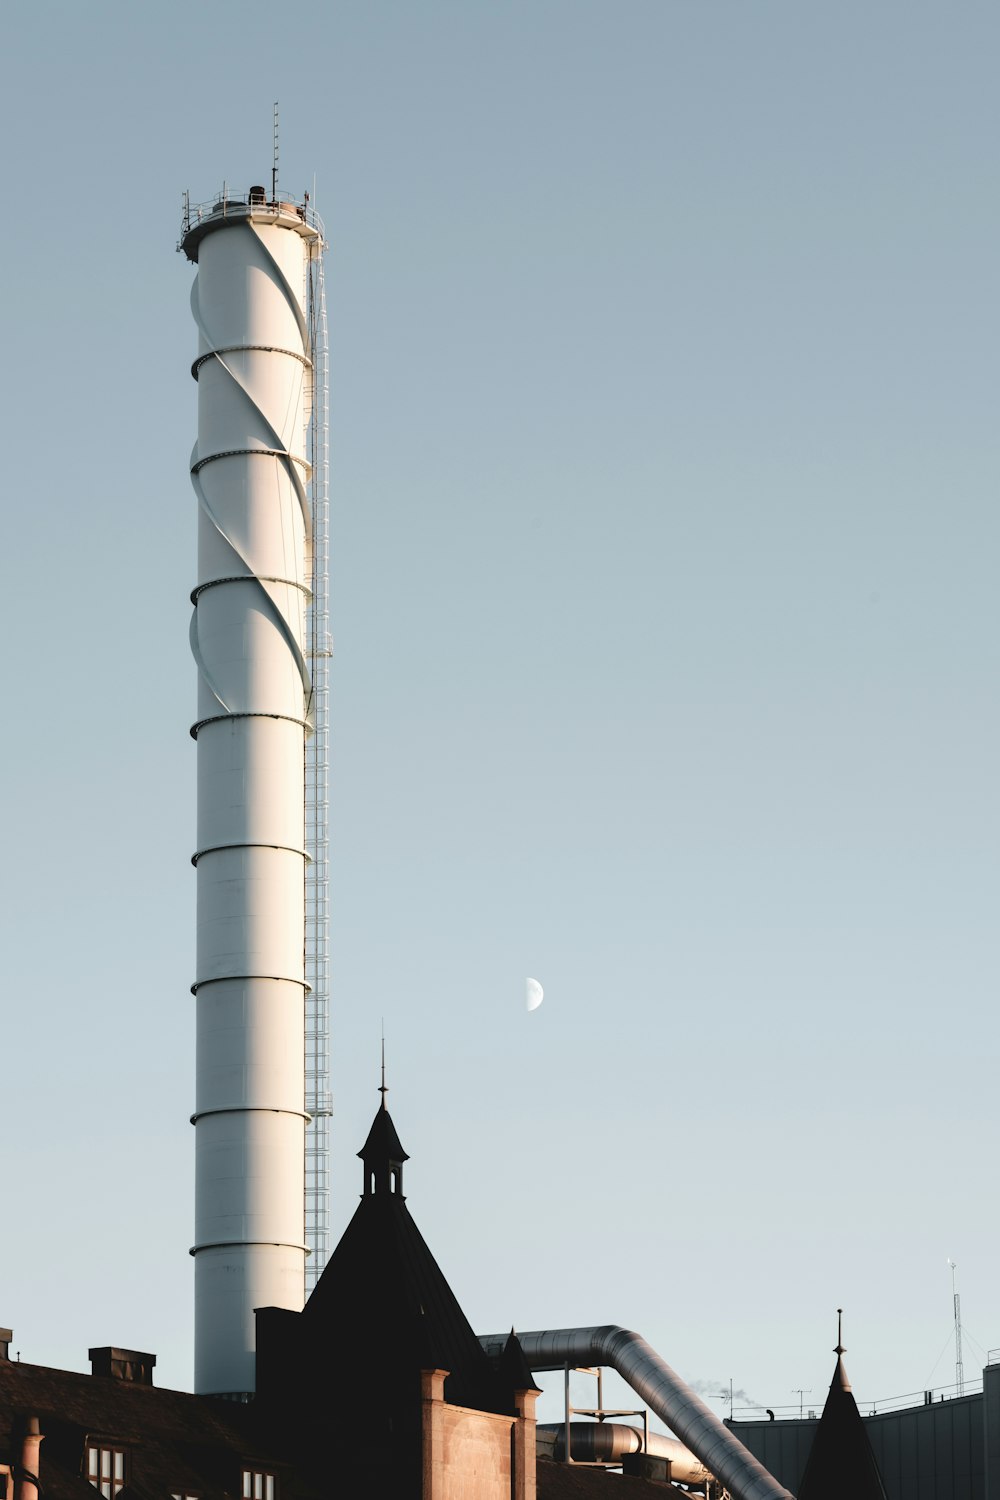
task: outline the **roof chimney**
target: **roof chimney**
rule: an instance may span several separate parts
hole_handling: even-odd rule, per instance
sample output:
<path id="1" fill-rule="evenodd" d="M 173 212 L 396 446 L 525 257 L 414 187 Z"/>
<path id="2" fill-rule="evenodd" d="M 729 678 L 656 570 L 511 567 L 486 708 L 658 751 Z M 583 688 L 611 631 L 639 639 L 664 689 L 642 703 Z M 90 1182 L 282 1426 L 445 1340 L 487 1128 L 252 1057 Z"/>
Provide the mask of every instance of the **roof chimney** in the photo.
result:
<path id="1" fill-rule="evenodd" d="M 113 1378 L 127 1382 L 153 1386 L 152 1370 L 156 1363 L 156 1356 L 150 1353 L 108 1346 L 89 1349 L 88 1354 L 92 1364 L 92 1375 Z"/>
<path id="2" fill-rule="evenodd" d="M 8 1328 L 0 1328 L 0 1360 L 9 1361 L 9 1346 L 13 1336 L 12 1330 Z"/>

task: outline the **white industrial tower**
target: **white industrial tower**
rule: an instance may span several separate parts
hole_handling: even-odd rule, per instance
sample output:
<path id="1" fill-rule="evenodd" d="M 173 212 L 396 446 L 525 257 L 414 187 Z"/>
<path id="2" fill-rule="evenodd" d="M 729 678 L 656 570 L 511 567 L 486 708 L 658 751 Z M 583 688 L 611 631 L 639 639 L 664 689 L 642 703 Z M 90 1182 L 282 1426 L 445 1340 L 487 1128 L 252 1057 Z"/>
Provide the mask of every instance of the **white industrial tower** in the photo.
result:
<path id="1" fill-rule="evenodd" d="M 241 1396 L 254 1390 L 254 1308 L 302 1308 L 309 1249 L 320 1271 L 327 1255 L 328 1004 L 326 775 L 328 690 L 326 327 L 322 275 L 323 228 L 307 204 L 282 200 L 273 176 L 270 194 L 261 186 L 185 210 L 181 247 L 198 268 L 191 299 L 198 330 L 198 432 L 190 469 L 199 504 L 199 557 L 190 640 L 198 668 L 198 828 L 195 861 L 198 885 L 196 1167 L 195 1277 L 195 1391 Z"/>

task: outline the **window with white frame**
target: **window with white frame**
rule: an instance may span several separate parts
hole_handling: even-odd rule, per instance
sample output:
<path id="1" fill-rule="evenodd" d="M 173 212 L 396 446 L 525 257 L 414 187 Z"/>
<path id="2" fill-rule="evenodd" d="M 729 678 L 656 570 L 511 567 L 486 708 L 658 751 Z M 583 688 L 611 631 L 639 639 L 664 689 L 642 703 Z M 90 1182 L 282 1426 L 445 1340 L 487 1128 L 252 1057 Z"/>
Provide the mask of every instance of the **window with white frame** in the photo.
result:
<path id="1" fill-rule="evenodd" d="M 275 1476 L 269 1472 L 253 1468 L 244 1468 L 242 1480 L 242 1500 L 275 1500 Z"/>
<path id="2" fill-rule="evenodd" d="M 113 1500 L 125 1484 L 125 1450 L 114 1446 L 94 1443 L 88 1443 L 86 1451 L 88 1481 L 99 1490 L 105 1500 Z"/>

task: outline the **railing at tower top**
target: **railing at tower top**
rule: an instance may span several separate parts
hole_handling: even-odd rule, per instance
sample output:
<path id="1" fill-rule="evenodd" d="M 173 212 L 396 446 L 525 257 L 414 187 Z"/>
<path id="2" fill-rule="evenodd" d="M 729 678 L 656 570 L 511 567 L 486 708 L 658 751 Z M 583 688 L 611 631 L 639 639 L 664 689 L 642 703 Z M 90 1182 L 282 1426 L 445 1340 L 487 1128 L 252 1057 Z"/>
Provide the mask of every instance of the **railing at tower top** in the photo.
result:
<path id="1" fill-rule="evenodd" d="M 279 187 L 272 195 L 262 186 L 252 186 L 246 190 L 233 190 L 225 183 L 222 189 L 212 197 L 199 203 L 192 203 L 188 192 L 183 193 L 181 234 L 177 248 L 182 250 L 184 240 L 188 234 L 210 219 L 231 217 L 245 219 L 249 216 L 257 220 L 299 219 L 319 233 L 321 243 L 326 238 L 322 220 L 311 206 L 308 193 L 300 196 L 285 195 Z"/>
<path id="2" fill-rule="evenodd" d="M 331 652 L 329 600 L 329 431 L 328 424 L 329 348 L 321 242 L 308 264 L 307 309 L 311 359 L 308 445 L 310 454 L 312 526 L 311 599 L 307 612 L 306 651 L 312 686 L 312 733 L 307 737 L 305 757 L 305 846 L 309 857 L 306 868 L 305 962 L 307 986 L 305 1008 L 305 1107 L 309 1120 L 306 1127 L 304 1173 L 305 1236 L 310 1252 L 306 1265 L 305 1288 L 307 1297 L 323 1272 L 329 1255 L 330 1189 L 329 1172 L 331 1100 L 330 1086 L 329 841 L 328 788 L 330 722 L 329 667 Z"/>

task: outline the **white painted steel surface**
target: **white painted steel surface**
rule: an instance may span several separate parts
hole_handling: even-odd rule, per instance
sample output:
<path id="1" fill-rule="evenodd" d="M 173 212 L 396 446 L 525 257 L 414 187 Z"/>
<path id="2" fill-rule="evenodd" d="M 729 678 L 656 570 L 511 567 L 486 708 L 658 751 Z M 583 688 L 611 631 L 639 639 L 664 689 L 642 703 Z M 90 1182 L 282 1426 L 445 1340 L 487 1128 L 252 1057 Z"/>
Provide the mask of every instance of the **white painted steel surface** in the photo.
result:
<path id="1" fill-rule="evenodd" d="M 727 1489 L 735 1500 L 795 1500 L 790 1493 L 759 1462 L 639 1334 L 616 1325 L 586 1327 L 517 1333 L 529 1367 L 534 1371 L 596 1366 L 613 1367 L 637 1394 Z M 507 1335 L 480 1336 L 480 1342 L 491 1356 L 502 1352 Z"/>
<path id="2" fill-rule="evenodd" d="M 254 1308 L 271 1305 L 297 1310 L 303 1305 L 305 1260 L 303 1195 L 304 1109 L 304 749 L 312 695 L 304 651 L 310 575 L 306 445 L 308 354 L 305 287 L 308 259 L 319 251 L 320 236 L 293 207 L 227 205 L 187 232 L 182 246 L 198 264 L 191 302 L 199 332 L 198 437 L 192 457 L 192 479 L 199 501 L 199 567 L 190 642 L 198 665 L 198 828 L 195 858 L 198 881 L 196 1175 L 195 1279 L 195 1391 L 235 1394 L 254 1390 Z"/>

